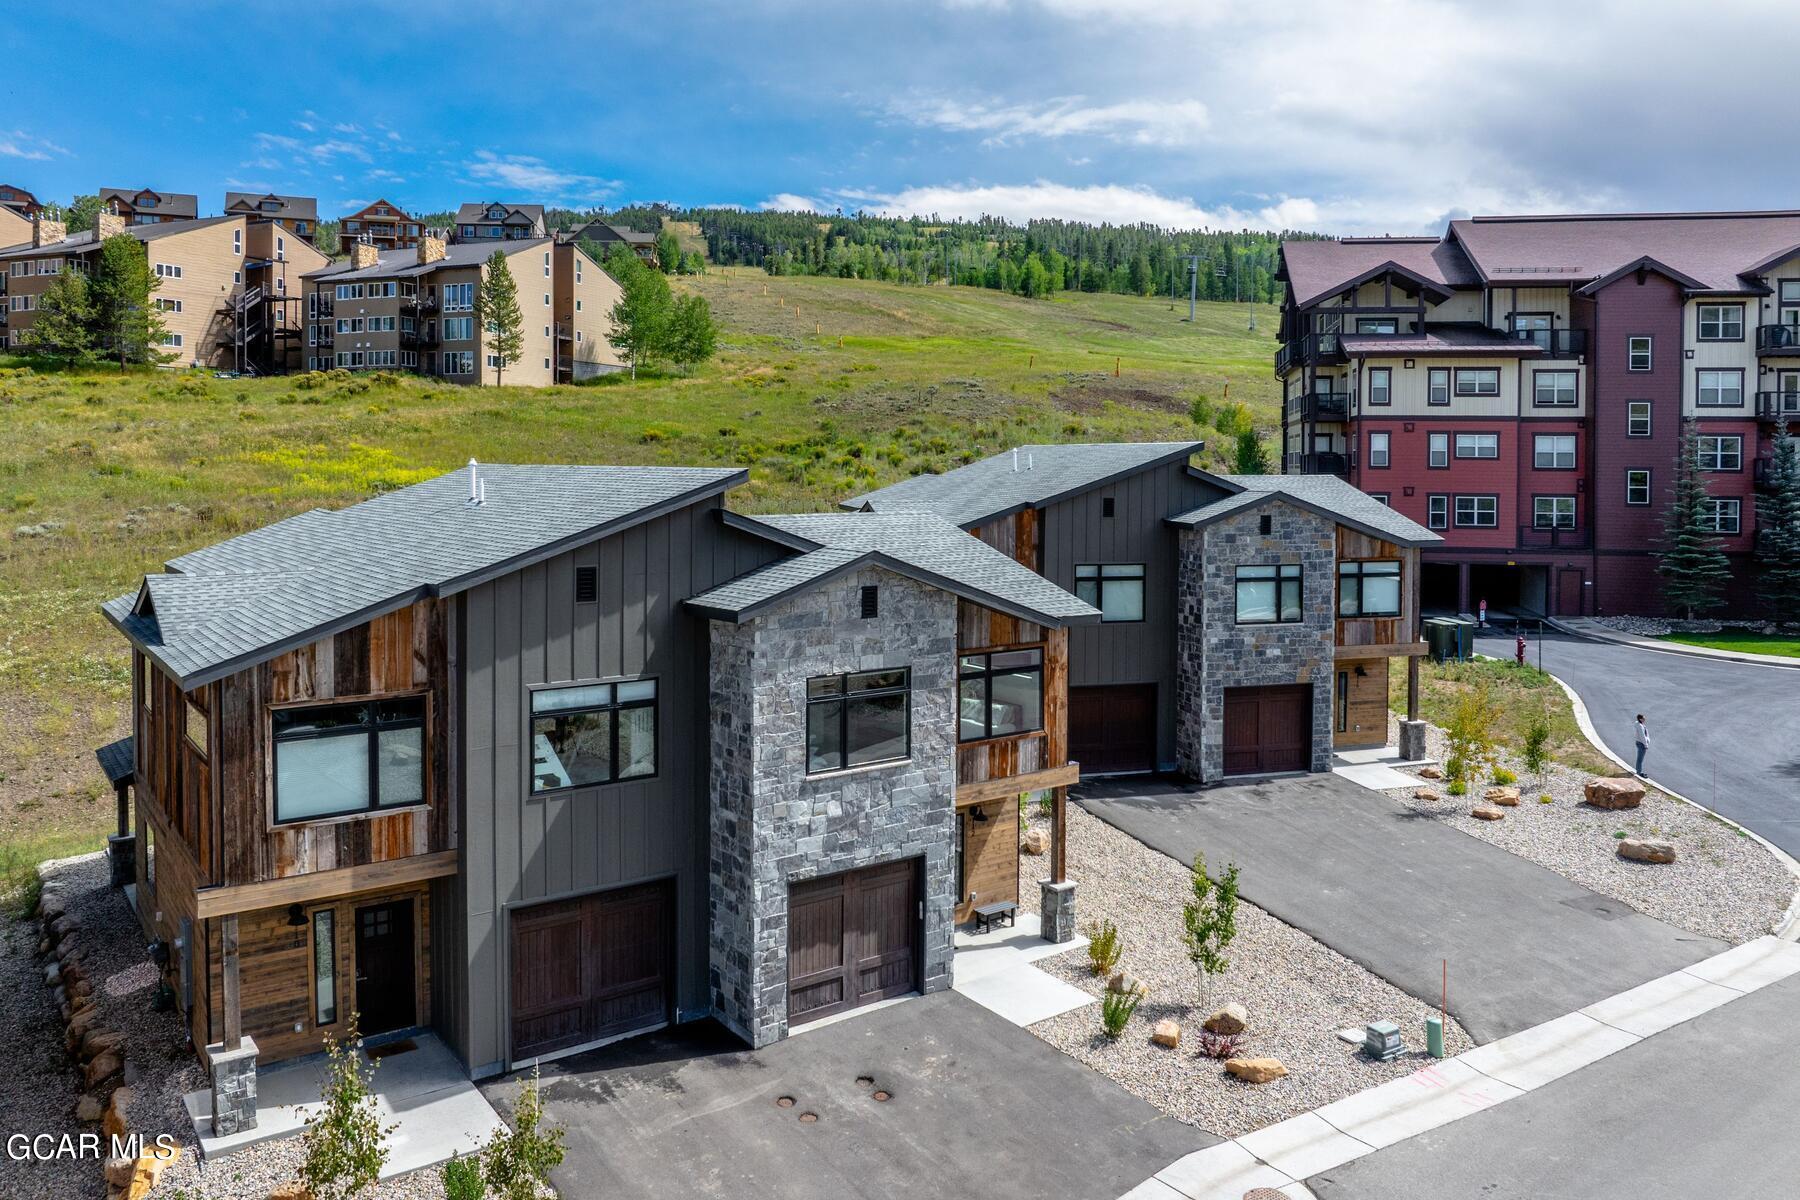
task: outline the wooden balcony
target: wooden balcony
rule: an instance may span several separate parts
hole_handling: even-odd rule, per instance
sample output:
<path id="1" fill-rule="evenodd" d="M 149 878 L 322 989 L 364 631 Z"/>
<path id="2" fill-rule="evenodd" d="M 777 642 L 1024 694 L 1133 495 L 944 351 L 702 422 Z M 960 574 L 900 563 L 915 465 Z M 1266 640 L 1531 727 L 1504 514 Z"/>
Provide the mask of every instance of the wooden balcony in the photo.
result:
<path id="1" fill-rule="evenodd" d="M 1516 330 L 1509 335 L 1513 340 L 1535 344 L 1550 358 L 1576 358 L 1586 354 L 1588 345 L 1588 334 L 1586 330 L 1563 328 L 1556 329 Z"/>
<path id="2" fill-rule="evenodd" d="M 1800 325 L 1782 323 L 1760 325 L 1757 331 L 1757 351 L 1759 355 L 1800 355 Z"/>
<path id="3" fill-rule="evenodd" d="M 1786 391 L 1758 391 L 1756 395 L 1756 413 L 1759 420 L 1770 421 L 1786 421 L 1792 424 L 1800 424 L 1800 392 Z"/>
<path id="4" fill-rule="evenodd" d="M 1517 547 L 1521 549 L 1588 549 L 1591 544 L 1591 530 L 1585 527 L 1522 525 L 1518 527 Z"/>
<path id="5" fill-rule="evenodd" d="M 1342 422 L 1348 420 L 1351 407 L 1351 393 L 1345 392 L 1310 393 L 1298 398 L 1299 416 L 1304 420 L 1316 422 Z"/>

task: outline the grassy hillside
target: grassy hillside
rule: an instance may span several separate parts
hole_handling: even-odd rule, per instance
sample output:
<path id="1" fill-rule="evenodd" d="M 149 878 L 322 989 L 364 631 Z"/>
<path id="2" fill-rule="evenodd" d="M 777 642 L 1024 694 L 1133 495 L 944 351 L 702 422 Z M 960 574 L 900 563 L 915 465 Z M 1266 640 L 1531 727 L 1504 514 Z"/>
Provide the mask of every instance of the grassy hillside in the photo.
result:
<path id="1" fill-rule="evenodd" d="M 89 751 L 123 730 L 128 684 L 125 646 L 94 609 L 173 555 L 314 506 L 343 504 L 450 469 L 466 461 L 745 464 L 753 478 L 732 500 L 749 511 L 815 508 L 915 473 L 945 469 L 1021 442 L 1201 437 L 1223 446 L 1228 441 L 1190 417 L 1195 400 L 1246 402 L 1264 425 L 1274 420 L 1273 309 L 1255 309 L 1258 332 L 1246 332 L 1249 307 L 1205 305 L 1191 327 L 1166 302 L 1084 294 L 1037 302 L 986 291 L 721 272 L 686 283 L 710 297 L 725 329 L 720 356 L 690 377 L 615 378 L 595 387 L 471 389 L 388 375 L 239 380 L 150 372 L 54 373 L 0 360 L 0 758 L 0 849 L 22 857 L 93 843 L 110 819 L 110 802 Z"/>

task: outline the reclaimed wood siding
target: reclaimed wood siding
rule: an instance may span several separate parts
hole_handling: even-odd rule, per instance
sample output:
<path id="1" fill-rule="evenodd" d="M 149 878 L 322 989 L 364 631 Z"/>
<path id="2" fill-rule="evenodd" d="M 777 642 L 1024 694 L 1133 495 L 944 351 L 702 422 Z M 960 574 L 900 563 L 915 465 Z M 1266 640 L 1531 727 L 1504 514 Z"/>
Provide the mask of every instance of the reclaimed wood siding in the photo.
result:
<path id="1" fill-rule="evenodd" d="M 959 601 L 960 650 L 966 654 L 984 650 L 1040 646 L 1044 652 L 1043 730 L 959 745 L 957 753 L 958 785 L 963 785 L 1028 774 L 1064 764 L 1067 753 L 1067 727 L 1068 629 L 1050 628 L 1001 616 L 967 601 Z M 970 643 L 968 637 L 991 634 L 995 620 L 1010 622 L 1001 633 L 1026 639 L 1020 642 Z"/>
<path id="2" fill-rule="evenodd" d="M 1017 796 L 1003 800 L 971 806 L 957 813 L 962 835 L 962 892 L 957 898 L 955 921 L 960 924 L 972 920 L 974 907 L 1000 901 L 1018 901 L 1020 882 L 1019 809 Z M 976 820 L 978 812 L 984 819 Z"/>
<path id="3" fill-rule="evenodd" d="M 214 881 L 235 885 L 397 859 L 456 847 L 457 837 L 447 781 L 451 737 L 448 639 L 442 603 L 426 598 L 359 626 L 290 651 L 219 682 L 216 729 L 221 751 L 218 786 L 222 836 L 215 841 L 211 862 Z M 280 827 L 273 824 L 270 712 L 273 707 L 423 691 L 427 695 L 426 764 L 427 805 L 396 812 Z"/>
<path id="4" fill-rule="evenodd" d="M 1394 618 L 1338 618 L 1336 645 L 1341 646 L 1372 646 L 1391 645 L 1416 640 L 1419 581 L 1419 554 L 1416 548 L 1403 548 L 1395 544 L 1341 525 L 1337 529 L 1337 557 L 1339 562 L 1367 560 L 1399 560 L 1401 564 L 1401 614 Z"/>
<path id="5" fill-rule="evenodd" d="M 189 742 L 185 730 L 188 696 L 173 679 L 134 651 L 134 663 L 138 668 L 134 696 L 138 701 L 134 722 L 135 788 L 139 804 L 156 810 L 165 819 L 158 835 L 180 840 L 188 854 L 204 860 L 205 850 L 212 840 L 215 814 L 211 803 L 212 763 L 217 751 L 215 731 L 208 730 L 209 745 L 203 751 Z M 195 703 L 209 713 L 216 708 L 216 685 L 206 685 L 192 692 Z M 152 706 L 147 712 L 140 700 L 145 686 L 151 691 Z"/>

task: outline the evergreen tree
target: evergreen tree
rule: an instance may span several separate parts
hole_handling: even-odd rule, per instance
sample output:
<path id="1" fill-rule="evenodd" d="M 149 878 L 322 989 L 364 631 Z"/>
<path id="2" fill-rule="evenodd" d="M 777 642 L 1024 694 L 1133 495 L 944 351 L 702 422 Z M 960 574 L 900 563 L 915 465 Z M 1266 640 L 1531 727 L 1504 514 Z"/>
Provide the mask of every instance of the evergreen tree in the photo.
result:
<path id="1" fill-rule="evenodd" d="M 35 321 L 20 339 L 22 347 L 30 352 L 61 360 L 70 365 L 92 360 L 94 347 L 93 334 L 95 315 L 85 275 L 66 267 L 40 296 Z"/>
<path id="2" fill-rule="evenodd" d="M 1784 421 L 1777 426 L 1768 467 L 1766 495 L 1758 502 L 1759 535 L 1755 551 L 1760 565 L 1759 593 L 1776 620 L 1800 620 L 1800 450 Z"/>
<path id="3" fill-rule="evenodd" d="M 100 202 L 97 194 L 78 194 L 73 197 L 68 205 L 62 208 L 60 217 L 70 234 L 94 230 L 96 226 L 96 219 L 100 211 Z"/>
<path id="4" fill-rule="evenodd" d="M 496 384 L 503 380 L 504 369 L 518 361 L 523 352 L 523 320 L 518 301 L 517 287 L 504 251 L 497 249 L 487 259 L 482 279 L 476 290 L 475 304 L 477 325 L 484 331 L 489 352 L 497 357 Z"/>
<path id="5" fill-rule="evenodd" d="M 1667 602 L 1687 616 L 1718 606 L 1730 575 L 1729 564 L 1716 536 L 1713 506 L 1699 468 L 1697 424 L 1689 418 L 1682 431 L 1676 480 L 1664 518 L 1665 539 L 1656 570 L 1665 577 L 1664 596 Z"/>
<path id="6" fill-rule="evenodd" d="M 170 357 L 158 349 L 167 331 L 150 298 L 161 282 L 151 273 L 144 244 L 127 234 L 116 234 L 103 241 L 88 290 L 93 307 L 96 344 L 110 357 L 116 357 L 122 372 L 128 363 L 151 363 Z"/>
<path id="7" fill-rule="evenodd" d="M 1260 440 L 1254 428 L 1243 428 L 1236 434 L 1234 449 L 1234 469 L 1237 474 L 1254 475 L 1266 474 L 1268 470 L 1267 460 Z"/>

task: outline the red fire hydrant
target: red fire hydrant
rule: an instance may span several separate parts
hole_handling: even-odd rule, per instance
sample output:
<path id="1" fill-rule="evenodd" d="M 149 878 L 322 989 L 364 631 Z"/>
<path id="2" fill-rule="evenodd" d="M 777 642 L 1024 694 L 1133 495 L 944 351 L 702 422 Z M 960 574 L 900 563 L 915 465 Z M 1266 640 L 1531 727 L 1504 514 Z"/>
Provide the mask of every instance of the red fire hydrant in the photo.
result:
<path id="1" fill-rule="evenodd" d="M 1517 665 L 1524 666 L 1526 662 L 1526 656 L 1527 644 L 1525 635 L 1521 632 L 1516 635 L 1515 656 Z"/>

